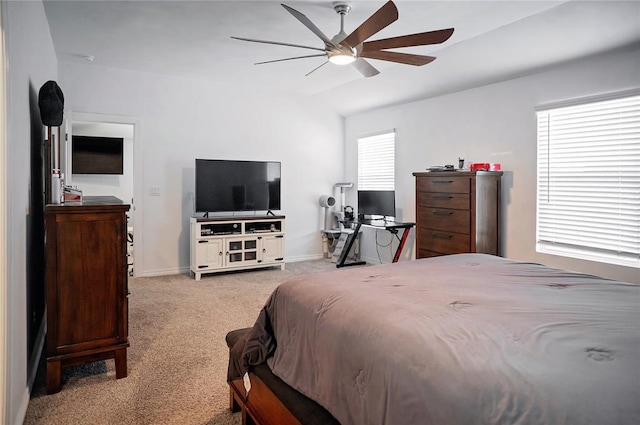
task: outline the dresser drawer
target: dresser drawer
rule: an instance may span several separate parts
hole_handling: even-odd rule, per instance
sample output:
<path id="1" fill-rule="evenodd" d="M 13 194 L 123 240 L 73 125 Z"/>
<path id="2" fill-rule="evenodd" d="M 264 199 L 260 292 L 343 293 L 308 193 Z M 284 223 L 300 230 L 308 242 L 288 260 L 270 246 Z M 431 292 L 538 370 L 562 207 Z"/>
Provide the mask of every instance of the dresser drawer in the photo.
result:
<path id="1" fill-rule="evenodd" d="M 424 250 L 446 254 L 450 254 L 470 252 L 470 236 L 468 235 L 421 228 L 418 231 L 418 248 L 419 252 Z"/>
<path id="2" fill-rule="evenodd" d="M 470 210 L 454 210 L 438 208 L 421 208 L 418 214 L 418 225 L 422 228 L 465 234 L 469 234 L 470 230 Z"/>
<path id="3" fill-rule="evenodd" d="M 454 209 L 461 209 L 466 210 L 470 209 L 470 195 L 465 193 L 450 193 L 428 192 L 420 192 L 417 194 L 418 204 L 419 207 L 430 207 Z"/>
<path id="4" fill-rule="evenodd" d="M 427 258 L 441 256 L 447 254 L 439 253 L 435 252 L 424 249 L 418 249 L 417 255 L 417 259 L 423 258 Z"/>
<path id="5" fill-rule="evenodd" d="M 470 193 L 470 177 L 461 177 L 453 175 L 451 177 L 447 176 L 431 177 L 421 177 L 417 179 L 417 192 L 430 192 L 453 193 Z"/>

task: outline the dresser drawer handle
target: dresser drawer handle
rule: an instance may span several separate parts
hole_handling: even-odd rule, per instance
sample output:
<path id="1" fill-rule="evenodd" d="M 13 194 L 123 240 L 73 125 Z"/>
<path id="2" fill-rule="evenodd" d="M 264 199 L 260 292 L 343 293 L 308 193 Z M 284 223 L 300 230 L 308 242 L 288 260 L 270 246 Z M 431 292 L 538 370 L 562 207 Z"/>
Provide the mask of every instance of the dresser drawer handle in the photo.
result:
<path id="1" fill-rule="evenodd" d="M 453 213 L 452 211 L 448 211 L 432 210 L 433 215 L 445 216 L 452 215 Z"/>
<path id="2" fill-rule="evenodd" d="M 436 237 L 434 238 L 445 239 L 452 239 L 453 236 L 449 234 L 440 233 L 432 232 L 432 236 Z"/>
<path id="3" fill-rule="evenodd" d="M 454 197 L 451 195 L 438 195 L 434 196 L 435 199 L 444 200 L 448 199 L 452 199 Z"/>
<path id="4" fill-rule="evenodd" d="M 455 182 L 452 180 L 432 180 L 432 183 L 435 184 L 449 184 Z"/>

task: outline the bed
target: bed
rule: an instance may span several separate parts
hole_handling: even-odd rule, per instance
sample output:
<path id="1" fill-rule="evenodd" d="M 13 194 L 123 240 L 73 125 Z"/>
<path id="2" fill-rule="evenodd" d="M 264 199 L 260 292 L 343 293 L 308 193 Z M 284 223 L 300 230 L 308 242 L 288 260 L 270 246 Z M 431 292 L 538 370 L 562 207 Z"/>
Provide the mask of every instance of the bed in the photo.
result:
<path id="1" fill-rule="evenodd" d="M 230 352 L 228 376 L 232 409 L 243 411 L 243 423 L 372 425 L 425 424 L 561 424 L 628 425 L 640 423 L 640 286 L 483 254 L 461 254 L 374 266 L 344 269 L 294 278 L 276 288 L 260 312 L 254 326 L 228 337 Z M 301 409 L 300 403 L 311 403 Z"/>

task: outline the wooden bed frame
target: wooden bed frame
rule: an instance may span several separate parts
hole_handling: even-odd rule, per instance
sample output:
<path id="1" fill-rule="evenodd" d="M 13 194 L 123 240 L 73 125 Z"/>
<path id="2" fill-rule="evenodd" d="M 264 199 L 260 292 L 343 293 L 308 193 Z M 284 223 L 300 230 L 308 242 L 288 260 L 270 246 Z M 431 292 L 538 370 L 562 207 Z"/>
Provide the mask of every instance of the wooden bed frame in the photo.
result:
<path id="1" fill-rule="evenodd" d="M 242 380 L 236 380 L 230 383 L 230 408 L 232 412 L 242 412 L 242 425 L 282 425 L 286 424 L 297 425 L 303 425 L 283 404 L 259 377 L 252 373 L 250 374 L 251 386 L 250 397 L 246 397 L 246 391 L 244 388 Z"/>
<path id="2" fill-rule="evenodd" d="M 265 363 L 254 368 L 249 374 L 251 387 L 248 396 L 241 378 L 230 382 L 230 411 L 242 413 L 242 425 L 339 425 L 338 421 L 329 414 L 324 408 L 286 384 L 281 379 L 274 375 Z M 230 350 L 239 338 L 250 330 L 250 327 L 229 332 L 226 337 L 227 344 Z"/>

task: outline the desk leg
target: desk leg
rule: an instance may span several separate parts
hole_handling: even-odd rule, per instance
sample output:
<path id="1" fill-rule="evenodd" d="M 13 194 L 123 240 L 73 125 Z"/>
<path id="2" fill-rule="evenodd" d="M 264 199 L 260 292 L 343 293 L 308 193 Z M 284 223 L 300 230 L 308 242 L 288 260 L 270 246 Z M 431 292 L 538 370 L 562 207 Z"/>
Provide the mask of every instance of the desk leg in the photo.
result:
<path id="1" fill-rule="evenodd" d="M 362 265 L 366 263 L 363 261 L 358 261 L 350 263 L 344 263 L 348 257 L 349 253 L 358 234 L 360 229 L 361 225 L 362 224 L 358 223 L 346 246 L 342 251 L 340 255 L 339 260 L 336 265 L 337 268 L 343 267 L 345 266 Z"/>
<path id="2" fill-rule="evenodd" d="M 401 254 L 402 251 L 405 244 L 410 231 L 410 228 L 405 228 L 398 247 L 395 254 L 392 263 L 397 263 Z"/>

